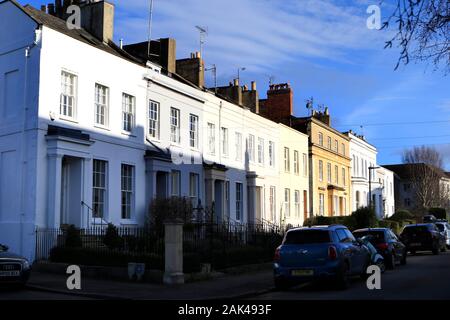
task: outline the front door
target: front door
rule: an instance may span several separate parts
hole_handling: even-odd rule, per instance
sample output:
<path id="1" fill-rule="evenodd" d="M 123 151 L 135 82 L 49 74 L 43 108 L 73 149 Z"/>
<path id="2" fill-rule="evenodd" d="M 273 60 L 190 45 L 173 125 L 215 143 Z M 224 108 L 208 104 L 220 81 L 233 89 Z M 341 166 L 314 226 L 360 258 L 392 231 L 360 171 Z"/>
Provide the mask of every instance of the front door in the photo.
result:
<path id="1" fill-rule="evenodd" d="M 61 196 L 60 219 L 60 225 L 69 225 L 73 224 L 77 227 L 81 227 L 82 215 L 82 208 L 83 176 L 83 161 L 81 158 L 69 157 L 64 156 L 62 160 L 61 181 Z"/>

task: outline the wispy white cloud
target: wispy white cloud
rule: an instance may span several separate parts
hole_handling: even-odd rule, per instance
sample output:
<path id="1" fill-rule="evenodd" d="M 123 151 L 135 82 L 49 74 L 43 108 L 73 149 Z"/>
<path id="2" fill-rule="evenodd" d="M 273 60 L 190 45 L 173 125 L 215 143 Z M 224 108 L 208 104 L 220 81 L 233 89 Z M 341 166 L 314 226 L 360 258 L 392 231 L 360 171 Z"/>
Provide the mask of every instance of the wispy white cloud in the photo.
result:
<path id="1" fill-rule="evenodd" d="M 233 66 L 244 65 L 250 70 L 272 69 L 294 57 L 315 58 L 346 63 L 355 62 L 351 50 L 372 50 L 375 41 L 382 43 L 380 32 L 367 29 L 365 6 L 344 4 L 339 5 L 326 0 L 280 1 L 230 0 L 226 1 L 214 0 L 154 0 L 154 13 L 153 36 L 158 37 L 176 37 L 180 56 L 198 49 L 199 40 L 195 25 L 207 26 L 209 31 L 205 48 L 205 56 L 209 62 L 229 67 Z M 137 1 L 116 2 L 122 13 L 128 19 L 120 19 L 117 24 L 117 36 L 123 38 L 128 43 L 146 39 L 148 7 L 149 0 L 135 0 Z"/>

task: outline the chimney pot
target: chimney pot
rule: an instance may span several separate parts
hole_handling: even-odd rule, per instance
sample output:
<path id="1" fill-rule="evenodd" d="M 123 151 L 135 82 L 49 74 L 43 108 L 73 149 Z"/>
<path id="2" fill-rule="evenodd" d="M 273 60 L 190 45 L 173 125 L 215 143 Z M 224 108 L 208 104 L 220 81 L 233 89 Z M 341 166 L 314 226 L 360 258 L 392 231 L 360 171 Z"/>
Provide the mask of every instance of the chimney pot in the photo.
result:
<path id="1" fill-rule="evenodd" d="M 235 79 L 233 80 L 234 86 L 239 86 L 239 79 Z"/>
<path id="2" fill-rule="evenodd" d="M 46 12 L 46 5 L 41 5 L 41 10 L 42 12 Z"/>
<path id="3" fill-rule="evenodd" d="M 251 89 L 252 91 L 256 91 L 256 83 L 257 82 L 253 81 L 251 83 Z"/>
<path id="4" fill-rule="evenodd" d="M 48 4 L 48 14 L 53 15 L 55 15 L 55 7 L 53 3 L 49 3 L 51 4 Z"/>
<path id="5" fill-rule="evenodd" d="M 200 60 L 201 56 L 200 52 L 195 52 L 195 58 L 199 58 Z"/>
<path id="6" fill-rule="evenodd" d="M 248 91 L 248 86 L 246 85 L 243 86 L 244 91 Z"/>

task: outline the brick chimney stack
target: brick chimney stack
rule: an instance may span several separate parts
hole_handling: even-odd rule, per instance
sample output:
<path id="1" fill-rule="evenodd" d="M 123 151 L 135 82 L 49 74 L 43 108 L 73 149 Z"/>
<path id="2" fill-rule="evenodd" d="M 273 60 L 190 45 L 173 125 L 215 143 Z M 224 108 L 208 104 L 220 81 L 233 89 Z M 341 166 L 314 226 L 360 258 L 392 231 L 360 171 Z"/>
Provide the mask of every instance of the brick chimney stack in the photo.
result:
<path id="1" fill-rule="evenodd" d="M 205 66 L 204 68 L 204 62 L 201 56 L 200 52 L 191 53 L 190 58 L 176 60 L 176 71 L 179 75 L 193 83 L 199 87 L 203 88 L 205 84 L 204 75 Z"/>
<path id="2" fill-rule="evenodd" d="M 259 101 L 260 113 L 263 116 L 273 121 L 286 124 L 290 123 L 291 116 L 293 115 L 293 92 L 288 82 L 283 84 L 271 84 L 267 93 L 267 99 L 262 99 Z"/>

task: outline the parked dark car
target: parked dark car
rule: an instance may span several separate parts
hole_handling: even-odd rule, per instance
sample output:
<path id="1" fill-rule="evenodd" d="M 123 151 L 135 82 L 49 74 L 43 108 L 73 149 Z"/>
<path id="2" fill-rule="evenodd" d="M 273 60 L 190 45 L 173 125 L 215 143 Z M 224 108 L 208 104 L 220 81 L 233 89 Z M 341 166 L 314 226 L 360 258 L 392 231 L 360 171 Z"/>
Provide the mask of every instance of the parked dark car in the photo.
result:
<path id="1" fill-rule="evenodd" d="M 321 279 L 332 281 L 341 289 L 347 288 L 349 284 L 349 276 L 358 275 L 365 277 L 367 268 L 371 263 L 371 257 L 368 249 L 361 241 L 357 241 L 350 231 L 345 226 L 339 225 L 332 225 L 330 226 L 317 226 L 297 228 L 292 229 L 287 232 L 281 245 L 276 249 L 274 261 L 274 281 L 277 288 L 282 289 L 294 284 Z"/>
<path id="2" fill-rule="evenodd" d="M 445 244 L 445 240 L 443 236 L 437 227 L 434 223 L 424 223 L 420 224 L 416 224 L 410 225 L 405 226 L 400 236 L 401 241 L 405 244 L 408 251 L 414 254 L 418 251 L 430 251 L 434 254 L 437 255 Z"/>
<path id="3" fill-rule="evenodd" d="M 5 285 L 15 285 L 24 286 L 28 280 L 30 275 L 30 265 L 27 259 L 18 255 L 8 252 L 8 247 L 4 245 L 0 244 L 0 286 Z"/>
<path id="4" fill-rule="evenodd" d="M 368 235 L 361 238 L 360 238 L 364 245 L 368 248 L 371 255 L 371 265 L 377 265 L 380 269 L 381 273 L 384 273 L 386 269 L 385 260 L 384 258 L 373 245 L 371 242 L 372 235 Z"/>
<path id="5" fill-rule="evenodd" d="M 400 241 L 392 230 L 388 228 L 367 228 L 365 229 L 360 229 L 353 232 L 354 236 L 357 238 L 361 238 L 368 235 L 371 235 L 370 241 L 377 249 L 380 254 L 384 257 L 387 269 L 394 269 L 397 263 L 405 265 L 407 261 L 407 250 L 405 245 Z"/>

